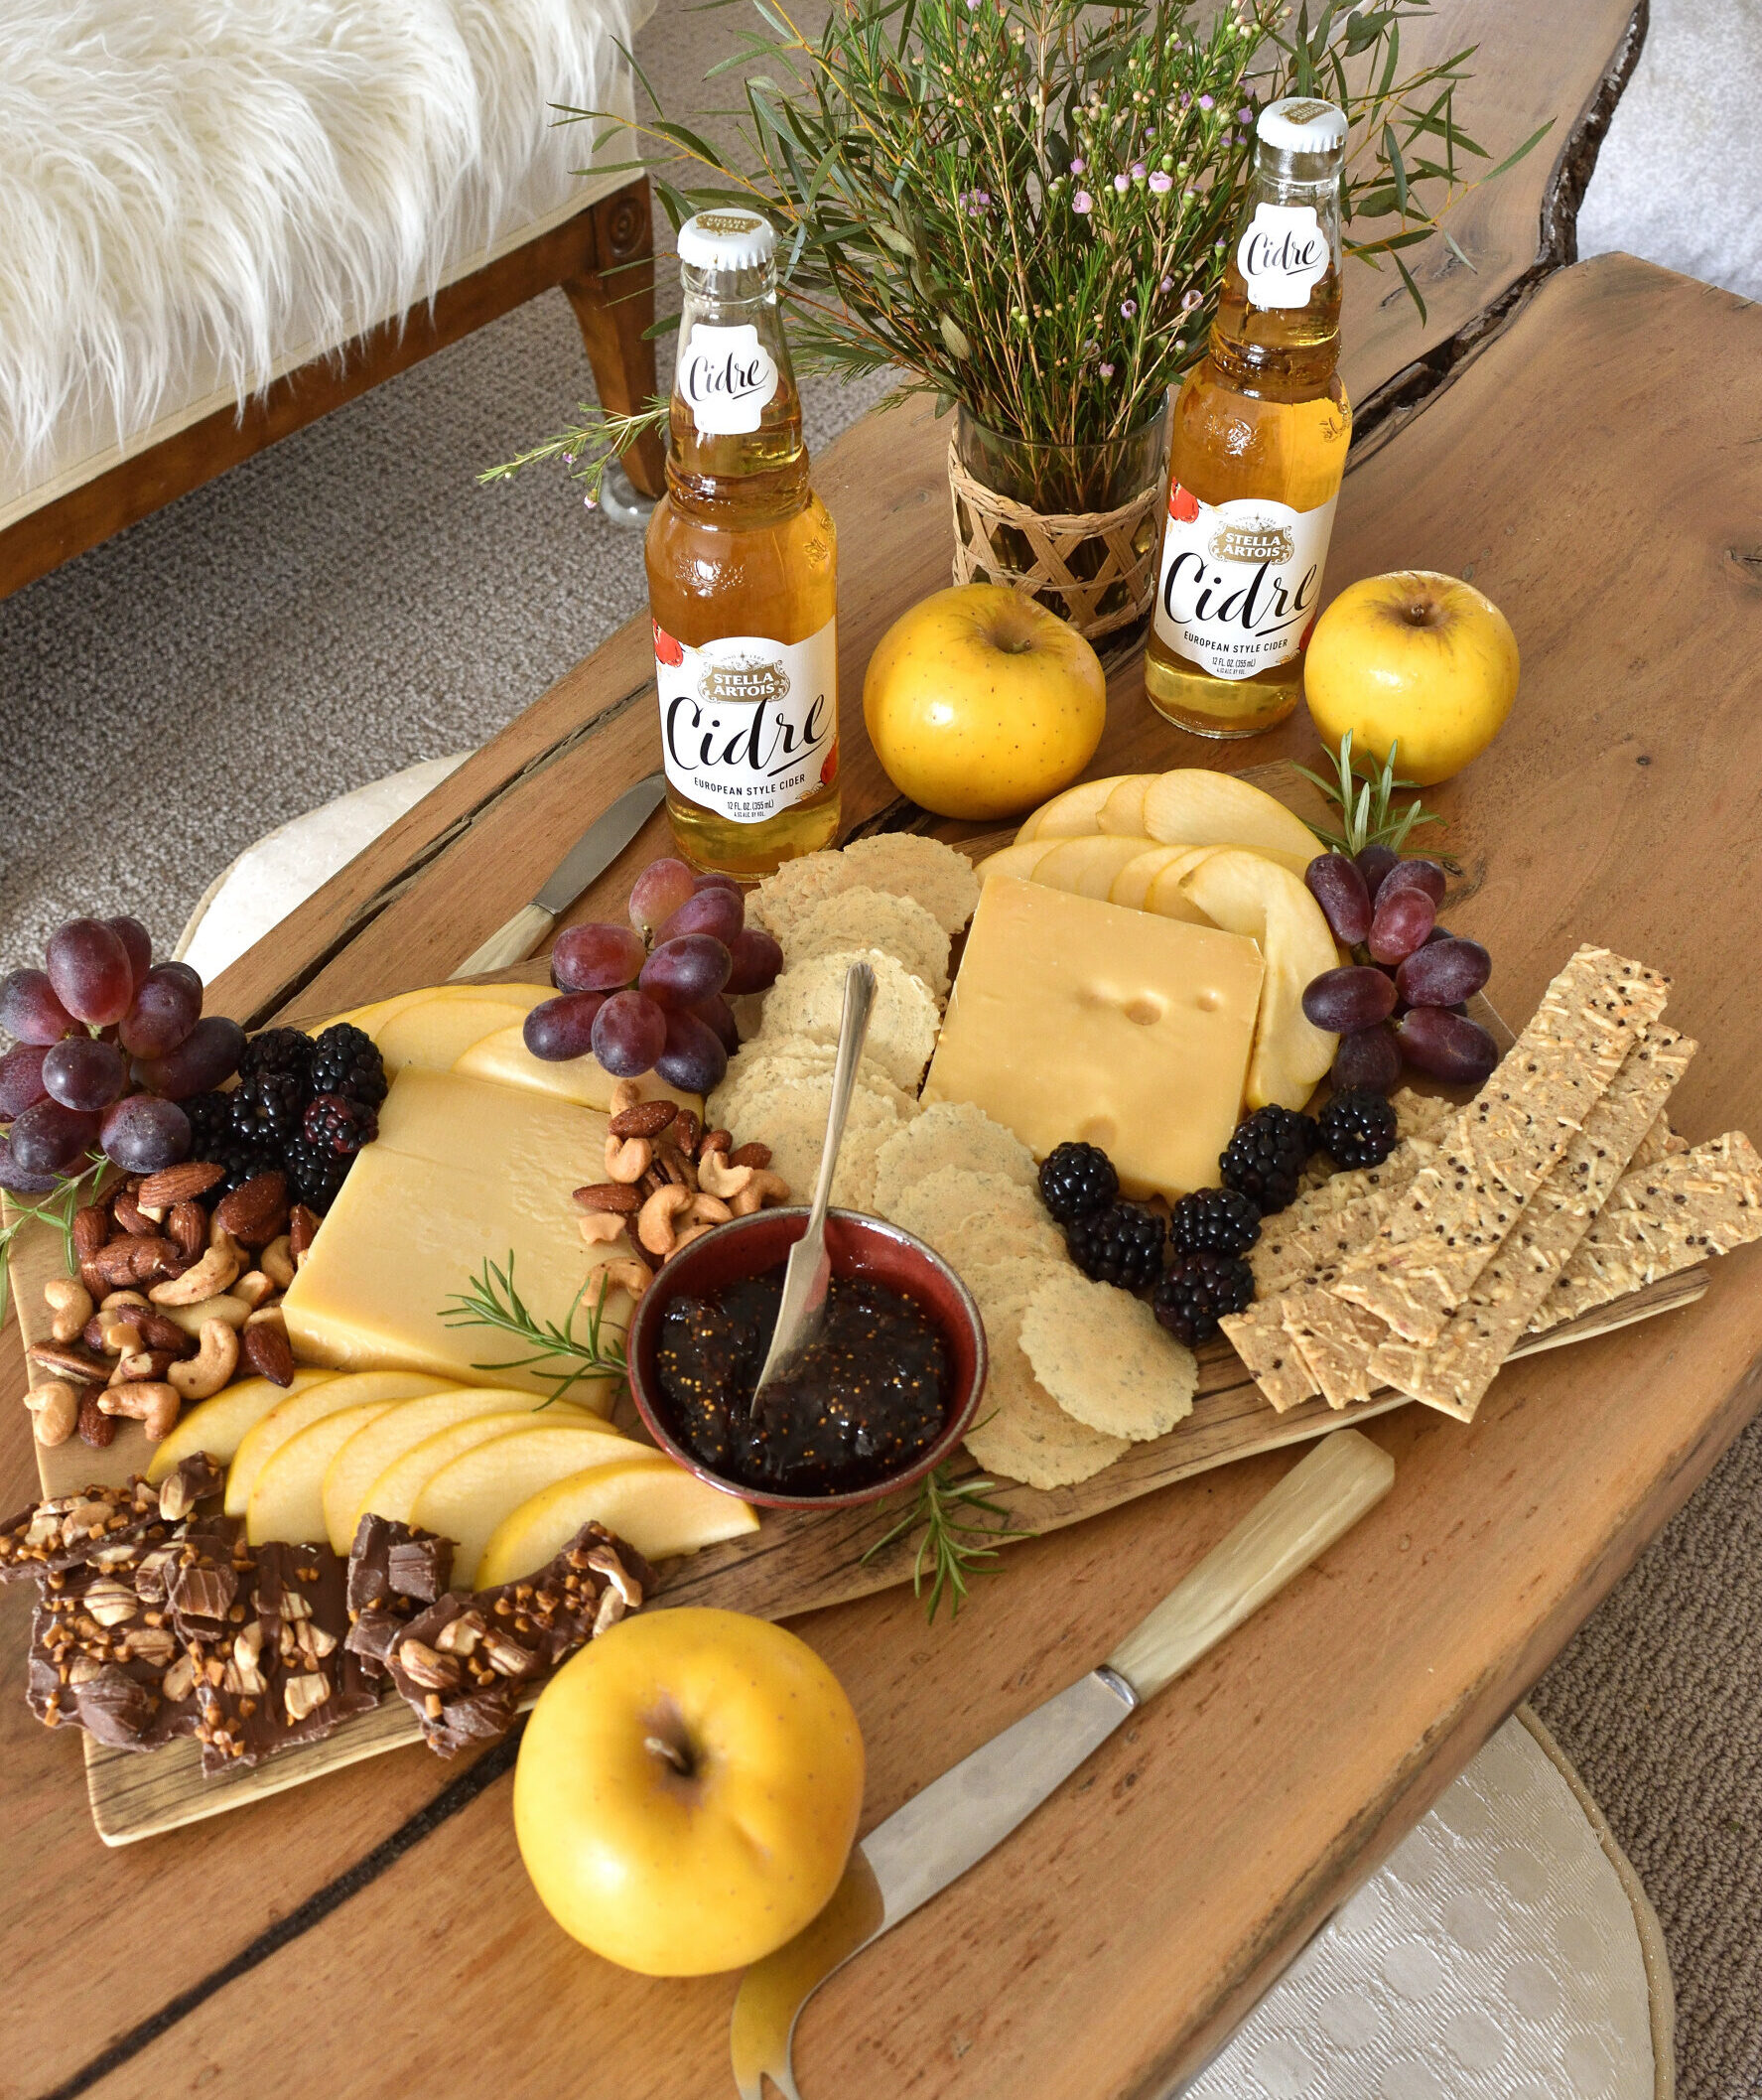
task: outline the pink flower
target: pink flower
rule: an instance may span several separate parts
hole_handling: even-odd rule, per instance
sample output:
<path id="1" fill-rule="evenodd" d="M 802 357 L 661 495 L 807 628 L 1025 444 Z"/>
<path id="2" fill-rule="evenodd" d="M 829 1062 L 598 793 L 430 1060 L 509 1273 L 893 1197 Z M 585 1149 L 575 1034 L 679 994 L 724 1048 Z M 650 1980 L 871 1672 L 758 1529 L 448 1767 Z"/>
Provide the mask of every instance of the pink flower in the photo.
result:
<path id="1" fill-rule="evenodd" d="M 1202 110 L 1209 111 L 1214 107 L 1214 98 L 1208 94 L 1202 94 L 1198 99 L 1198 105 Z"/>
<path id="2" fill-rule="evenodd" d="M 1130 172 L 1132 181 L 1136 183 L 1142 183 L 1146 181 L 1148 172 L 1145 163 L 1138 161 L 1133 164 Z"/>
<path id="3" fill-rule="evenodd" d="M 1113 185 L 1117 193 L 1125 194 L 1130 187 L 1130 180 L 1127 174 L 1121 173 L 1114 176 Z"/>
<path id="4" fill-rule="evenodd" d="M 1093 210 L 1094 200 L 1087 191 L 1077 190 L 1072 199 L 1072 210 L 1080 214 L 1088 214 Z"/>
<path id="5" fill-rule="evenodd" d="M 1128 320 L 1135 318 L 1139 310 L 1137 301 L 1130 298 L 1122 302 L 1121 309 L 1122 316 Z"/>
<path id="6" fill-rule="evenodd" d="M 1069 164 L 1069 172 L 1074 176 L 1079 176 L 1086 172 L 1086 162 L 1080 157 L 1073 157 Z"/>
<path id="7" fill-rule="evenodd" d="M 1155 195 L 1165 195 L 1173 189 L 1173 178 L 1165 172 L 1158 170 L 1149 174 L 1149 187 Z"/>
<path id="8" fill-rule="evenodd" d="M 1114 375 L 1116 367 L 1112 362 L 1103 361 L 1099 366 L 1100 375 L 1105 379 L 1111 379 Z"/>
<path id="9" fill-rule="evenodd" d="M 1183 294 L 1181 304 L 1183 312 L 1190 312 L 1201 304 L 1201 295 L 1196 289 L 1189 289 Z"/>
<path id="10" fill-rule="evenodd" d="M 1160 281 L 1159 290 L 1164 296 L 1173 290 L 1173 279 L 1165 275 Z"/>

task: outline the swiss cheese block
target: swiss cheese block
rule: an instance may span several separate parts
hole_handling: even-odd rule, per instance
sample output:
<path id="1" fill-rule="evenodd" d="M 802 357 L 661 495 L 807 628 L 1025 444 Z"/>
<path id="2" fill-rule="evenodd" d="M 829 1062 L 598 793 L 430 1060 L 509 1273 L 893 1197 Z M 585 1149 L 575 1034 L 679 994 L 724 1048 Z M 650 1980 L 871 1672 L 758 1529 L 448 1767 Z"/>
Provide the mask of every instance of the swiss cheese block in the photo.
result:
<path id="1" fill-rule="evenodd" d="M 1172 1195 L 1218 1183 L 1218 1158 L 1238 1121 L 1263 976 L 1261 952 L 1250 938 L 1145 913 L 1001 875 L 985 885 L 922 1097 L 926 1103 L 966 1099 L 1012 1130 L 1041 1159 L 1065 1139 L 1093 1143 L 1108 1151 L 1129 1193 Z"/>
<path id="2" fill-rule="evenodd" d="M 466 1383 L 549 1391 L 549 1380 L 501 1365 L 530 1351 L 517 1336 L 478 1327 L 449 1327 L 442 1310 L 492 1262 L 500 1267 L 514 1257 L 514 1285 L 536 1320 L 563 1323 L 592 1266 L 612 1257 L 613 1250 L 583 1245 L 572 1190 L 603 1175 L 606 1117 L 540 1094 L 413 1067 L 398 1074 L 380 1111 L 378 1139 L 359 1154 L 282 1305 L 297 1357 L 351 1371 L 394 1368 L 425 1371 Z M 606 1306 L 609 1326 L 622 1330 L 629 1302 L 615 1291 Z M 574 1387 L 570 1397 L 609 1407 L 612 1380 L 602 1399 L 591 1387 Z"/>

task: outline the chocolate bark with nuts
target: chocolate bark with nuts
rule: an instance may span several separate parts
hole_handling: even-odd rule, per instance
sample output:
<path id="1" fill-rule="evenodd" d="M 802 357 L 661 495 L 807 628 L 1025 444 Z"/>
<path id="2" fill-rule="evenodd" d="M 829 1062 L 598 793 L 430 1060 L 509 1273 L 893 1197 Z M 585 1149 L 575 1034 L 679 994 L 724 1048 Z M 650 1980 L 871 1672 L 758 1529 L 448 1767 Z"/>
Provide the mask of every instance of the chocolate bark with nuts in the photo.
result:
<path id="1" fill-rule="evenodd" d="M 34 1618 L 26 1695 L 32 1711 L 49 1726 L 76 1725 L 110 1747 L 144 1750 L 197 1729 L 193 1673 L 180 1666 L 181 1646 L 164 1610 L 136 1581 L 138 1565 L 163 1548 L 137 1538 L 107 1547 L 103 1566 L 90 1563 L 45 1575 Z"/>
<path id="2" fill-rule="evenodd" d="M 46 1499 L 0 1526 L 0 1583 L 22 1576 L 40 1577 L 115 1557 L 119 1548 L 160 1542 L 170 1535 L 173 1525 L 200 1502 L 220 1492 L 224 1476 L 204 1453 L 183 1461 L 156 1488 L 138 1474 L 124 1486 L 95 1485 L 78 1493 Z"/>
<path id="3" fill-rule="evenodd" d="M 344 1645 L 362 1661 L 369 1680 L 380 1685 L 387 1679 L 386 1660 L 393 1643 L 411 1619 L 446 1593 L 452 1570 L 453 1541 L 370 1513 L 360 1519 L 348 1558 L 345 1597 L 349 1626 Z"/>

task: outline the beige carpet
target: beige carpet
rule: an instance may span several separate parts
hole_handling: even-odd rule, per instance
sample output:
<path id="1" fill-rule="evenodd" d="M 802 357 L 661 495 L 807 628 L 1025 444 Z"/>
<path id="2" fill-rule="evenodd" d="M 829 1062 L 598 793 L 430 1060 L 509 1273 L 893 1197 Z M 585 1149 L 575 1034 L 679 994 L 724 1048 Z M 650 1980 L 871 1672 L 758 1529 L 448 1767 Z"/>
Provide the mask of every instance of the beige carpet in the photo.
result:
<path id="1" fill-rule="evenodd" d="M 483 491 L 473 473 L 551 429 L 589 384 L 574 320 L 559 293 L 503 320 L 0 606 L 0 970 L 36 957 L 47 930 L 74 910 L 135 910 L 168 948 L 212 875 L 243 848 L 285 819 L 400 767 L 483 741 L 643 602 L 640 543 L 583 509 L 564 481 L 541 476 Z M 1588 1781 L 1662 1916 L 1675 1972 L 1683 2100 L 1757 2100 L 1762 2088 L 1762 1430 L 1753 1428 L 1544 1679 L 1533 1702 Z M 1706 248 L 1716 226 L 1762 223 L 1757 161 L 1714 56 L 1732 50 L 1755 69 L 1755 1 L 1654 0 L 1653 41 L 1632 85 L 1637 120 L 1615 123 L 1585 209 L 1587 247 L 1615 246 L 1736 285 L 1755 257 Z M 684 107 L 741 19 L 665 0 L 639 51 L 669 103 Z M 1729 140 L 1701 154 L 1719 180 L 1686 187 L 1674 168 L 1674 116 L 1687 80 L 1696 122 L 1730 121 Z M 810 442 L 821 447 L 884 389 L 807 388 Z"/>

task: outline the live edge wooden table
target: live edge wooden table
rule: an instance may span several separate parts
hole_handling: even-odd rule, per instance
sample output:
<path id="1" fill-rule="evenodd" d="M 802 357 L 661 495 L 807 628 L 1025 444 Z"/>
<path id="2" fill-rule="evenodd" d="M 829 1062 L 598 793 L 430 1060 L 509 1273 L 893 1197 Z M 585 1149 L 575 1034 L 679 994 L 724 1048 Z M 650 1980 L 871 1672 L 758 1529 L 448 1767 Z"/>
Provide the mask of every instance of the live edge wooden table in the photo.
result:
<path id="1" fill-rule="evenodd" d="M 1715 1266 L 1699 1305 L 1503 1372 L 1470 1428 L 1414 1405 L 1367 1425 L 1397 1462 L 1395 1490 L 1351 1535 L 1104 1749 L 1006 1846 L 820 1993 L 795 2051 L 803 2093 L 829 2100 L 1159 2097 L 1198 2067 L 1319 1924 L 1429 1806 L 1762 1402 L 1762 1291 L 1743 1254 Z M 1509 613 L 1525 652 L 1519 706 L 1491 752 L 1430 797 L 1468 881 L 1450 921 L 1492 947 L 1496 1004 L 1521 1019 L 1576 941 L 1596 939 L 1672 973 L 1671 1021 L 1704 1046 L 1672 1109 L 1692 1138 L 1762 1124 L 1755 1005 L 1762 925 L 1762 313 L 1692 282 L 1613 256 L 1559 272 L 1347 477 L 1329 569 L 1332 584 L 1410 564 L 1472 577 Z M 730 1979 L 652 1983 L 600 1964 L 553 1927 L 531 1893 L 511 1837 L 509 1745 L 454 1766 L 408 1749 L 171 1836 L 107 1854 L 90 1830 L 77 1744 L 39 1729 L 22 1702 L 25 1599 L 0 1603 L 0 1785 L 7 1849 L 0 2095 L 495 2096 L 495 2100 L 714 2100 L 729 2084 Z M 215 1001 L 252 1025 L 440 980 L 531 892 L 590 817 L 657 757 L 646 629 L 636 622 L 561 683 L 221 980 Z M 952 1627 L 897 1590 L 794 1621 L 850 1688 L 870 1750 L 865 1826 L 1096 1660 L 1290 1465 L 1280 1455 L 1234 1465 L 1017 1548 Z M 861 732 L 861 671 L 882 628 L 948 574 L 943 428 L 913 407 L 863 423 L 819 464 L 818 480 L 841 526 L 846 821 L 854 827 L 902 819 Z M 1235 750 L 1178 739 L 1149 710 L 1131 666 L 1118 673 L 1097 772 L 1312 755 L 1306 720 Z M 577 910 L 615 910 L 635 868 L 666 844 L 657 822 Z M 9 1508 L 35 1488 L 16 1405 L 4 1409 Z"/>

